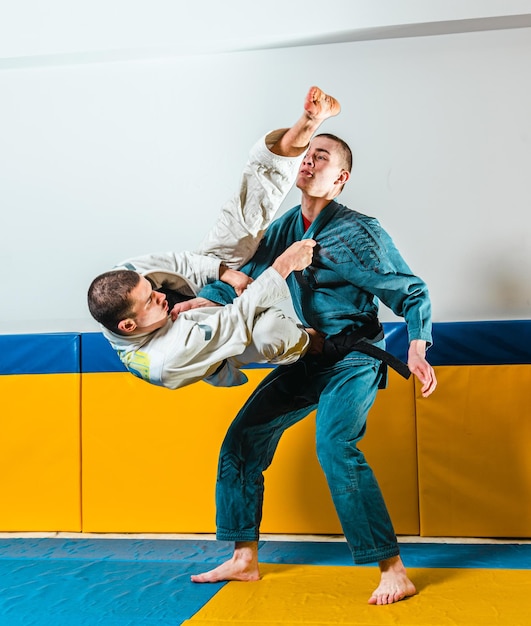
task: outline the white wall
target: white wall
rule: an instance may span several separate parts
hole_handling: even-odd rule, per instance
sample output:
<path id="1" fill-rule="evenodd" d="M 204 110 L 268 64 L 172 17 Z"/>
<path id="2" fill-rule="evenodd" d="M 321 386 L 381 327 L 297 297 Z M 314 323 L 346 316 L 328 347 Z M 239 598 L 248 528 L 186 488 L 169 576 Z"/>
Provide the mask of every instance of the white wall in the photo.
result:
<path id="1" fill-rule="evenodd" d="M 3 6 L 0 24 L 0 67 L 18 67 L 22 65 L 61 63 L 68 61 L 83 62 L 88 60 L 149 58 L 273 47 L 299 45 L 304 42 L 321 43 L 426 33 L 456 32 L 530 24 L 531 0 L 336 0 L 328 6 L 320 0 L 270 0 L 260 3 L 251 3 L 247 0 L 204 0 L 200 3 L 181 0 L 95 0 L 83 3 L 66 0 L 19 0 Z"/>
<path id="2" fill-rule="evenodd" d="M 270 0 L 266 3 L 250 3 L 246 0 L 187 2 L 180 0 L 153 0 L 148 3 L 142 0 L 93 0 L 89 3 L 77 3 L 74 9 L 70 0 L 49 0 L 45 3 L 21 0 L 8 8 L 9 21 L 4 19 L 0 25 L 0 56 L 6 59 L 34 58 L 45 55 L 79 55 L 86 54 L 142 51 L 146 54 L 217 52 L 259 46 L 277 41 L 289 41 L 310 35 L 318 35 L 338 31 L 338 15 L 346 15 L 360 28 L 382 25 L 382 11 L 367 10 L 368 3 L 354 0 L 337 0 L 333 11 L 324 10 L 313 0 L 306 1 L 296 0 Z M 399 12 L 392 8 L 394 0 L 385 0 L 386 12 L 392 24 L 408 19 L 408 9 L 400 6 L 411 2 L 394 3 Z"/>
<path id="3" fill-rule="evenodd" d="M 430 285 L 436 321 L 529 318 L 531 306 L 531 115 L 531 28 L 339 43 L 214 54 L 172 55 L 116 61 L 62 57 L 58 63 L 30 58 L 0 70 L 0 198 L 2 221 L 0 252 L 0 333 L 97 330 L 86 309 L 85 296 L 90 279 L 125 257 L 156 250 L 193 248 L 235 186 L 250 143 L 269 128 L 287 125 L 298 117 L 306 89 L 314 83 L 340 98 L 342 114 L 322 128 L 342 136 L 354 147 L 355 173 L 341 199 L 347 205 L 380 218 L 412 266 Z M 293 191 L 285 208 L 297 202 Z M 385 311 L 381 319 L 394 319 Z"/>

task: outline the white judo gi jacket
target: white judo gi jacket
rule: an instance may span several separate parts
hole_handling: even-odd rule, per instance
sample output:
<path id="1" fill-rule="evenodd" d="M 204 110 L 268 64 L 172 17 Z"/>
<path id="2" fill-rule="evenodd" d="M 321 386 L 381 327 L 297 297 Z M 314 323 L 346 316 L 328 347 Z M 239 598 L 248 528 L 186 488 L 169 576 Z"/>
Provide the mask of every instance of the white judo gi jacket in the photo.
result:
<path id="1" fill-rule="evenodd" d="M 279 310 L 272 307 L 290 296 L 286 281 L 271 267 L 228 306 L 195 309 L 180 313 L 174 323 L 169 317 L 165 326 L 153 332 L 129 336 L 115 334 L 102 326 L 102 332 L 117 352 L 122 362 L 131 373 L 153 384 L 174 389 L 202 380 L 218 386 L 230 386 L 244 383 L 248 379 L 238 368 L 254 362 L 292 363 L 306 350 L 309 340 L 303 329 Z M 185 295 L 194 296 L 205 285 L 218 279 L 220 263 L 236 269 L 252 257 L 266 228 L 295 180 L 302 157 L 292 158 L 275 155 L 269 149 L 286 130 L 280 130 L 269 134 L 253 147 L 243 173 L 239 193 L 223 206 L 219 218 L 202 243 L 198 252 L 173 252 L 146 255 L 124 261 L 113 269 L 133 269 L 150 280 L 154 289 L 164 287 L 176 290 Z"/>

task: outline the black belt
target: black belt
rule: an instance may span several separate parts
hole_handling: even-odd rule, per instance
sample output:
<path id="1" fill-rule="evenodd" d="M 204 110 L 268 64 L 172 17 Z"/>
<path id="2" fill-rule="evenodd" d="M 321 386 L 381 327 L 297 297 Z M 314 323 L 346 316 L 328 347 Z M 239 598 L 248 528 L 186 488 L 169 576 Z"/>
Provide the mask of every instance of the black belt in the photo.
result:
<path id="1" fill-rule="evenodd" d="M 381 361 L 396 371 L 403 377 L 407 379 L 411 376 L 411 372 L 406 364 L 390 353 L 376 346 L 372 342 L 380 341 L 384 336 L 383 329 L 378 319 L 365 324 L 354 331 L 350 332 L 343 332 L 325 339 L 322 354 L 324 358 L 333 361 L 339 360 L 351 352 L 355 351 L 363 353 L 373 357 Z"/>

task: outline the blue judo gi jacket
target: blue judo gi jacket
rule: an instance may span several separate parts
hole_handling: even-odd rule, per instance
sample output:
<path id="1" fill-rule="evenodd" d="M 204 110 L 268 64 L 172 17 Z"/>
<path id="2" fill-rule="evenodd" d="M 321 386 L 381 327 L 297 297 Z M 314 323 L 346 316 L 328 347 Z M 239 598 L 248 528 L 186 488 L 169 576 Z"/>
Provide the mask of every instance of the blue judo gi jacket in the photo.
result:
<path id="1" fill-rule="evenodd" d="M 410 270 L 390 237 L 375 218 L 364 215 L 332 200 L 321 212 L 305 233 L 300 205 L 291 209 L 270 225 L 254 257 L 240 269 L 255 279 L 293 242 L 310 237 L 317 241 L 312 264 L 301 272 L 293 272 L 287 279 L 295 312 L 304 326 L 314 328 L 329 337 L 345 331 L 355 330 L 378 317 L 379 300 L 407 322 L 409 340 L 420 339 L 431 345 L 431 305 L 426 284 Z M 203 288 L 199 295 L 220 304 L 231 302 L 236 295 L 232 287 L 218 281 Z"/>

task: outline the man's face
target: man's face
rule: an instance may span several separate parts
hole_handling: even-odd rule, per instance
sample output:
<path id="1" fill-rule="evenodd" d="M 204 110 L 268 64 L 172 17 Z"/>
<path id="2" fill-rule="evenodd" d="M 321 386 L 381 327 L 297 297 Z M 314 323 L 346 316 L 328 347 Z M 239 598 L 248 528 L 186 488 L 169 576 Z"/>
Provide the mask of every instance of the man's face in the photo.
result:
<path id="1" fill-rule="evenodd" d="M 132 304 L 133 319 L 136 325 L 135 333 L 152 331 L 164 326 L 168 318 L 168 304 L 165 295 L 152 289 L 152 285 L 145 277 L 141 276 L 139 282 L 136 287 L 132 289 L 129 296 Z"/>
<path id="2" fill-rule="evenodd" d="M 338 195 L 348 175 L 344 167 L 342 152 L 337 142 L 327 137 L 317 137 L 313 139 L 299 169 L 296 185 L 302 192 L 311 197 L 332 199 Z"/>

